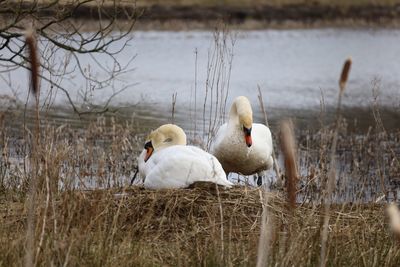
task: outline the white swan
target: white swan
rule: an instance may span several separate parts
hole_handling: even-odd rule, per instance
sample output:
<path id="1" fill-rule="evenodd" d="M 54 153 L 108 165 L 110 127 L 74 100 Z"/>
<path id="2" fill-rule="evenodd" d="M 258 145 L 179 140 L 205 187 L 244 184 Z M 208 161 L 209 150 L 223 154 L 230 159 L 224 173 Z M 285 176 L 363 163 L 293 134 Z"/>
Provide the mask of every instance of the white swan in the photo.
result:
<path id="1" fill-rule="evenodd" d="M 214 156 L 194 146 L 186 146 L 186 136 L 183 130 L 178 126 L 171 124 L 167 124 L 161 126 L 149 135 L 145 144 L 144 149 L 140 155 L 138 160 L 139 164 L 139 171 L 144 181 L 144 187 L 151 189 L 174 188 L 184 188 L 198 181 L 202 181 L 211 182 L 228 187 L 234 185 L 226 179 L 226 175 L 221 165 Z"/>
<path id="2" fill-rule="evenodd" d="M 253 123 L 252 109 L 249 100 L 243 96 L 239 96 L 234 101 L 230 110 L 228 123 L 223 124 L 219 129 L 216 135 L 215 140 L 211 148 L 211 153 L 216 156 L 222 165 L 226 173 L 233 172 L 247 175 L 258 174 L 259 177 L 262 176 L 263 172 L 269 169 L 273 166 L 273 160 L 272 155 L 273 147 L 271 133 L 268 127 L 262 124 Z M 259 178 L 256 184 L 260 185 L 263 181 Z"/>

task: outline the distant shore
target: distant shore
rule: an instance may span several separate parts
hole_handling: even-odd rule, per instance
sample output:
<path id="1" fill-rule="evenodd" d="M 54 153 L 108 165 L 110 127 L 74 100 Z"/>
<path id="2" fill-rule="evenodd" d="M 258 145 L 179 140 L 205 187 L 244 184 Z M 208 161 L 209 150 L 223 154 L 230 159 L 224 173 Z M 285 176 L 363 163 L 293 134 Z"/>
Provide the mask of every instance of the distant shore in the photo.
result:
<path id="1" fill-rule="evenodd" d="M 386 5 L 373 5 L 371 4 L 359 6 L 335 6 L 315 4 L 289 4 L 277 6 L 271 5 L 247 6 L 223 6 L 219 5 L 209 6 L 201 6 L 197 5 L 189 6 L 169 6 L 155 5 L 143 8 L 143 14 L 138 21 L 141 23 L 147 23 L 160 26 L 164 23 L 172 25 L 176 23 L 195 25 L 207 27 L 211 25 L 215 25 L 214 21 L 222 21 L 231 25 L 241 28 L 290 27 L 295 27 L 336 26 L 395 26 L 399 25 L 400 19 L 400 4 L 392 6 Z"/>
<path id="2" fill-rule="evenodd" d="M 177 29 L 203 29 L 215 27 L 217 22 L 222 22 L 240 29 L 281 28 L 297 28 L 343 26 L 359 26 L 396 27 L 400 25 L 400 3 L 392 4 L 374 4 L 368 0 L 361 4 L 336 5 L 317 1 L 309 3 L 286 2 L 282 4 L 267 4 L 262 1 L 256 5 L 244 4 L 205 4 L 200 5 L 196 2 L 181 4 L 175 1 L 162 3 L 149 1 L 140 2 L 136 5 L 132 4 L 121 4 L 115 7 L 106 2 L 100 9 L 92 4 L 85 4 L 75 8 L 71 14 L 71 18 L 78 20 L 98 20 L 101 14 L 103 19 L 117 11 L 117 20 L 133 19 L 126 14 L 136 14 L 132 17 L 137 20 L 138 29 Z M 39 4 L 36 8 L 39 16 L 47 17 L 55 14 L 64 7 L 70 8 L 69 4 L 64 4 L 43 8 L 44 4 Z M 15 12 L 13 7 L 2 6 L 2 14 Z M 19 6 L 26 9 L 32 8 L 32 3 L 26 2 Z"/>

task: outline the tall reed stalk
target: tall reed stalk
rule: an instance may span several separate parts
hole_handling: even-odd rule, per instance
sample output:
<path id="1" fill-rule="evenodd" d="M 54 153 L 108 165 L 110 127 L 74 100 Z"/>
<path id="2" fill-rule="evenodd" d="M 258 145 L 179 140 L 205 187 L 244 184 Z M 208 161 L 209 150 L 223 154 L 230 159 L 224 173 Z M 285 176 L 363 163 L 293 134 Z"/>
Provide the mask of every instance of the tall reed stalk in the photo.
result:
<path id="1" fill-rule="evenodd" d="M 171 116 L 171 123 L 174 124 L 175 122 L 175 112 L 176 106 L 177 96 L 177 92 L 176 92 L 172 94 L 172 101 Z"/>
<path id="2" fill-rule="evenodd" d="M 271 253 L 270 252 L 272 236 L 272 232 L 275 227 L 274 226 L 272 218 L 273 214 L 268 212 L 268 208 L 269 196 L 264 186 L 260 192 L 260 198 L 262 206 L 261 224 L 259 241 L 258 243 L 257 262 L 256 266 L 258 267 L 267 266 L 268 262 L 268 258 Z"/>
<path id="3" fill-rule="evenodd" d="M 274 227 L 272 216 L 268 214 L 268 204 L 269 196 L 265 187 L 262 187 L 260 194 L 260 198 L 262 202 L 262 210 L 261 225 L 259 241 L 258 245 L 257 262 L 257 267 L 266 266 L 268 262 L 268 258 L 269 252 L 271 245 L 272 231 Z M 257 86 L 258 90 L 258 98 L 261 109 L 263 113 L 265 124 L 268 128 L 269 126 L 268 119 L 266 111 L 260 86 Z M 274 163 L 274 168 L 277 178 L 277 182 L 278 186 L 282 186 L 282 180 L 278 164 L 276 158 L 274 149 L 272 155 Z"/>
<path id="4" fill-rule="evenodd" d="M 40 65 L 37 53 L 37 42 L 33 29 L 26 32 L 26 43 L 28 50 L 28 57 L 30 61 L 30 67 L 31 71 L 30 80 L 30 90 L 35 97 L 35 129 L 33 139 L 34 138 L 31 155 L 31 180 L 29 184 L 29 190 L 27 200 L 28 209 L 26 243 L 25 266 L 34 266 L 35 229 L 35 206 L 38 181 L 39 165 L 39 157 L 40 129 L 39 102 L 40 91 L 39 84 L 39 69 Z"/>
<path id="5" fill-rule="evenodd" d="M 268 119 L 265 107 L 263 103 L 264 103 L 262 94 L 260 86 L 259 85 L 257 86 L 258 90 L 258 98 L 261 109 L 263 113 L 265 124 L 268 128 L 269 126 Z M 274 163 L 274 168 L 277 178 L 277 183 L 278 187 L 281 187 L 282 185 L 282 178 L 280 172 L 278 163 L 276 159 L 276 156 L 274 148 L 272 151 L 272 155 Z"/>
<path id="6" fill-rule="evenodd" d="M 291 120 L 286 120 L 281 123 L 280 128 L 281 146 L 284 157 L 286 178 L 286 188 L 288 205 L 291 213 L 294 209 L 296 205 L 296 193 L 297 189 L 296 187 L 298 176 L 297 166 L 296 159 L 296 147 L 294 137 L 293 128 L 293 124 Z"/>
<path id="7" fill-rule="evenodd" d="M 335 187 L 336 173 L 336 156 L 335 158 L 337 144 L 338 134 L 341 121 L 341 106 L 342 98 L 347 82 L 352 62 L 351 58 L 348 58 L 345 62 L 343 66 L 339 82 L 339 91 L 337 107 L 336 114 L 336 120 L 335 127 L 331 149 L 330 160 L 330 168 L 329 172 L 326 186 L 326 190 L 324 202 L 324 209 L 323 228 L 321 234 L 320 266 L 325 267 L 327 259 L 327 249 L 328 231 L 330 215 L 330 207 L 332 200 L 332 195 Z"/>

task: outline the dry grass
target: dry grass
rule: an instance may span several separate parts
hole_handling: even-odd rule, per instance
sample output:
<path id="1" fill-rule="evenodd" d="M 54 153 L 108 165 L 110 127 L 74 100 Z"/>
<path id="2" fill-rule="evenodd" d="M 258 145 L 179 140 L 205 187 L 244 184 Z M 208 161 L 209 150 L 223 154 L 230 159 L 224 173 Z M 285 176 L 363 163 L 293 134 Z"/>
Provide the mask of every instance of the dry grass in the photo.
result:
<path id="1" fill-rule="evenodd" d="M 223 212 L 223 221 L 220 220 L 220 211 L 215 188 L 202 186 L 194 189 L 178 190 L 150 191 L 135 187 L 128 190 L 121 196 L 121 190 L 71 191 L 60 193 L 55 199 L 53 209 L 48 211 L 49 222 L 46 226 L 46 235 L 37 261 L 39 265 L 106 266 L 124 265 L 153 266 L 187 266 L 192 265 L 221 266 L 234 265 L 255 266 L 261 212 L 260 193 L 259 189 L 254 189 L 237 187 L 228 191 L 219 190 Z M 328 258 L 328 266 L 369 266 L 375 262 L 382 266 L 397 266 L 400 261 L 400 251 L 390 232 L 386 221 L 384 208 L 379 205 L 349 205 L 344 208 L 339 206 L 332 209 Z M 286 211 L 284 198 L 277 195 L 270 195 L 268 204 L 269 216 L 273 216 L 277 231 L 273 232 L 269 264 L 281 266 L 313 266 L 318 262 L 320 238 L 319 232 L 321 217 L 317 210 L 309 206 L 300 206 L 291 217 Z M 2 198 L 0 205 L 1 236 L 0 241 L 0 266 L 22 265 L 22 261 L 25 230 L 26 212 L 22 203 L 6 201 Z M 44 217 L 45 205 L 39 205 L 36 210 L 37 218 Z M 221 224 L 224 225 L 224 244 L 218 239 Z M 288 241 L 282 229 L 290 229 L 291 235 Z M 225 249 L 221 257 L 222 245 Z M 43 199 L 38 203 L 45 203 Z"/>

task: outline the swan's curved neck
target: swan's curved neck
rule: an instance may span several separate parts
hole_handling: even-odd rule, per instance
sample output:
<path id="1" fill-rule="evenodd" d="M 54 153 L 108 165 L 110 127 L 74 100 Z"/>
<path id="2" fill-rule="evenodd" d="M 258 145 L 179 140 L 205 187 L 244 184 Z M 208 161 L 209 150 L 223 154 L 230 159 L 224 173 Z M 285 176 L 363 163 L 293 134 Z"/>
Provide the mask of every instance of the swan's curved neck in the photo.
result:
<path id="1" fill-rule="evenodd" d="M 159 150 L 160 149 L 171 146 L 176 145 L 186 145 L 186 135 L 180 127 L 167 125 L 165 127 L 161 128 L 159 128 L 154 136 L 154 147 Z"/>
<path id="2" fill-rule="evenodd" d="M 239 125 L 239 116 L 238 116 L 236 103 L 233 103 L 230 110 L 229 114 L 229 118 L 228 125 L 235 126 Z"/>
<path id="3" fill-rule="evenodd" d="M 251 128 L 252 120 L 252 109 L 250 104 L 246 97 L 237 97 L 231 107 L 229 114 L 229 117 L 228 126 L 232 127 L 241 126 L 243 125 L 249 128 Z"/>
<path id="4" fill-rule="evenodd" d="M 173 139 L 172 140 L 170 143 L 170 145 L 186 145 L 187 140 L 186 139 L 186 134 L 182 131 L 174 131 L 170 132 L 169 138 Z"/>

